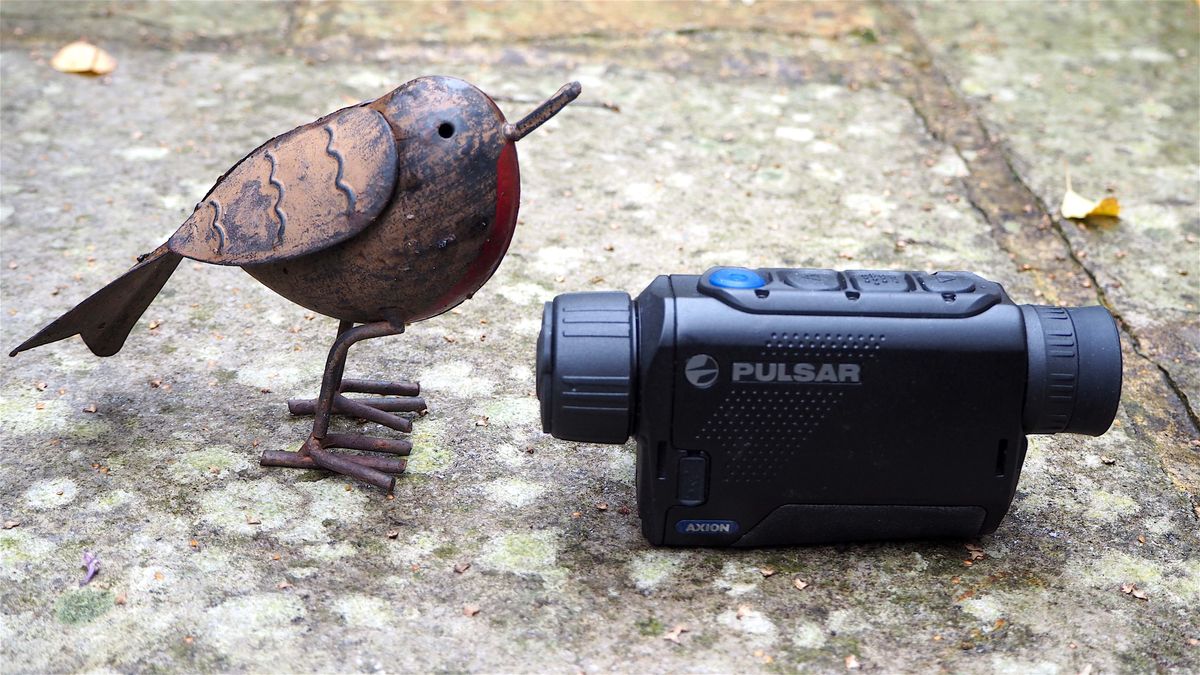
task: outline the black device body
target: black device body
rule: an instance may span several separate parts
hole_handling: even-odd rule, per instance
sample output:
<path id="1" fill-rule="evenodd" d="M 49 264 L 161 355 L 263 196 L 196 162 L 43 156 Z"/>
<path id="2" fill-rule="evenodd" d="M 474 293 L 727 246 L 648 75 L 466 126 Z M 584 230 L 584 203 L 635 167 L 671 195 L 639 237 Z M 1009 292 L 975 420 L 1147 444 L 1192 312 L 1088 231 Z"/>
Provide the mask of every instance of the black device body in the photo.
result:
<path id="1" fill-rule="evenodd" d="M 633 303 L 626 293 L 568 293 L 547 304 L 538 349 L 538 387 L 544 430 L 566 440 L 623 444 L 631 434 L 637 438 L 637 499 L 644 535 L 655 545 L 754 546 L 904 538 L 971 537 L 995 531 L 1012 501 L 1030 433 L 1104 433 L 1115 415 L 1121 386 L 1120 344 L 1114 321 L 1103 307 L 1063 308 L 1014 304 L 999 285 L 969 273 L 714 268 L 702 275 L 659 276 Z"/>

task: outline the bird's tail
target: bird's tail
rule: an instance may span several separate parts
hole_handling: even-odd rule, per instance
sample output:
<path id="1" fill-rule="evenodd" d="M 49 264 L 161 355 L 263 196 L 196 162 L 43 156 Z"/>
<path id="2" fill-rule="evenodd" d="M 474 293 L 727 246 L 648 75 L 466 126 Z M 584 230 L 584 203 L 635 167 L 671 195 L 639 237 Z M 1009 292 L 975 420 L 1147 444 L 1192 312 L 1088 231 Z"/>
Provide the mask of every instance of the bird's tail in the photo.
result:
<path id="1" fill-rule="evenodd" d="M 111 356 L 120 350 L 134 325 L 157 295 L 176 268 L 182 257 L 168 249 L 165 244 L 140 259 L 138 263 L 124 274 L 48 325 L 10 352 L 10 357 L 30 349 L 79 334 L 93 353 L 99 356 Z"/>

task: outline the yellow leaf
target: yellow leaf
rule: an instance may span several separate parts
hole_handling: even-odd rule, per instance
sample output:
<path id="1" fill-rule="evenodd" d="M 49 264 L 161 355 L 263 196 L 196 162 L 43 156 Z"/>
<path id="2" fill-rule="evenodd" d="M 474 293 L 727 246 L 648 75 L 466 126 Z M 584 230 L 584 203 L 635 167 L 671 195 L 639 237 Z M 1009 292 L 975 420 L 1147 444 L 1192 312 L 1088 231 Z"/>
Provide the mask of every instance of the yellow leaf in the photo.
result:
<path id="1" fill-rule="evenodd" d="M 1090 216 L 1100 216 L 1119 217 L 1120 209 L 1118 200 L 1114 197 L 1109 197 L 1099 200 L 1092 200 L 1084 197 L 1072 189 L 1069 168 L 1066 174 L 1067 187 L 1060 207 L 1060 211 L 1063 217 L 1071 219 L 1084 219 Z"/>
<path id="2" fill-rule="evenodd" d="M 81 41 L 76 41 L 65 46 L 59 50 L 51 60 L 52 67 L 61 72 L 102 75 L 110 73 L 116 68 L 116 60 L 104 50 L 89 43 Z"/>

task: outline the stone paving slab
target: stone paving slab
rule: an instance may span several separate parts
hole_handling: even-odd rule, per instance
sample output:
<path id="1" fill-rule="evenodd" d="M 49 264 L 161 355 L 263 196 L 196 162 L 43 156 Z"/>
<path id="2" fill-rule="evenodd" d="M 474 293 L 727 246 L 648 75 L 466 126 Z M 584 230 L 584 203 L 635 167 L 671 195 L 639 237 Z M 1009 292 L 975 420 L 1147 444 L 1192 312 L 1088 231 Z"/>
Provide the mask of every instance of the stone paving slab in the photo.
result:
<path id="1" fill-rule="evenodd" d="M 262 448 L 294 449 L 310 424 L 286 415 L 284 398 L 314 392 L 335 325 L 277 298 L 238 270 L 184 263 L 118 356 L 97 360 L 76 340 L 21 355 L 0 372 L 1 518 L 21 523 L 0 533 L 0 667 L 9 672 L 77 670 L 326 671 L 340 670 L 671 671 L 843 671 L 852 655 L 863 669 L 1041 672 L 1188 670 L 1200 669 L 1200 553 L 1195 392 L 1196 189 L 1195 116 L 1195 3 L 1162 4 L 1140 14 L 1118 3 L 1022 10 L 984 3 L 948 11 L 917 5 L 543 5 L 253 4 L 3 3 L 0 16 L 0 337 L 11 346 L 118 274 L 177 227 L 218 174 L 267 137 L 431 71 L 459 75 L 495 95 L 512 118 L 571 78 L 584 83 L 583 99 L 521 144 L 524 204 L 518 233 L 497 277 L 457 311 L 354 349 L 348 373 L 420 379 L 432 411 L 416 423 L 413 460 L 392 501 L 344 478 L 258 467 Z M 633 504 L 633 448 L 570 444 L 540 434 L 531 367 L 542 302 L 563 291 L 643 288 L 657 273 L 697 271 L 713 264 L 971 269 L 1002 282 L 1018 302 L 1108 303 L 1125 321 L 1126 392 L 1116 427 L 1102 438 L 1034 437 L 1012 512 L 970 566 L 966 542 L 875 544 L 741 551 L 651 549 L 641 538 Z M 1082 230 L 1053 216 L 1063 158 L 1073 163 L 1078 190 L 1099 195 L 1111 180 L 1128 212 L 1115 227 Z M 82 34 L 98 40 L 119 59 L 118 71 L 100 80 L 58 74 L 46 62 L 58 45 Z M 1062 63 L 1097 73 L 1076 83 L 1085 99 L 1059 98 Z M 82 551 L 101 555 L 100 576 L 80 589 Z M 1140 86 L 1104 99 L 1104 81 L 1115 74 Z M 1062 24 L 1093 26 L 1090 39 L 1058 39 Z M 1124 29 L 1118 46 L 1097 37 L 1112 24 Z M 1148 600 L 1120 592 L 1135 583 Z M 663 637 L 682 624 L 678 645 Z"/>

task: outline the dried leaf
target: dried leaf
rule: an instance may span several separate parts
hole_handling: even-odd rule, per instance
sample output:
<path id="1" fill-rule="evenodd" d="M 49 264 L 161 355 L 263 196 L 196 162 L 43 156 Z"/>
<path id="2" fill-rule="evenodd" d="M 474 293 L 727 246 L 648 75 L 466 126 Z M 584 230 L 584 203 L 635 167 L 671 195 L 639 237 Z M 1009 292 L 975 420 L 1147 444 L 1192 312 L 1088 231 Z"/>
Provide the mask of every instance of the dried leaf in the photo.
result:
<path id="1" fill-rule="evenodd" d="M 455 564 L 453 569 L 456 574 L 462 574 L 469 570 L 471 566 L 471 562 L 467 561 L 463 561 Z"/>
<path id="2" fill-rule="evenodd" d="M 860 663 L 856 655 L 852 654 L 846 656 L 844 660 L 846 668 L 850 670 L 855 670 L 860 668 Z"/>
<path id="3" fill-rule="evenodd" d="M 595 508 L 600 511 L 607 511 L 609 507 L 608 503 L 603 501 L 595 503 Z"/>
<path id="4" fill-rule="evenodd" d="M 977 544 L 967 543 L 965 547 L 969 553 L 970 557 L 970 561 L 980 560 L 986 557 L 986 555 L 981 547 Z"/>
<path id="5" fill-rule="evenodd" d="M 148 326 L 149 330 L 156 330 L 160 326 L 162 322 L 158 320 L 151 320 Z"/>
<path id="6" fill-rule="evenodd" d="M 281 590 L 285 590 L 293 587 L 293 584 L 286 580 L 283 580 L 277 584 L 277 588 Z"/>
<path id="7" fill-rule="evenodd" d="M 98 556 L 84 550 L 82 564 L 86 569 L 85 578 L 79 582 L 79 586 L 83 586 L 89 583 L 95 576 L 98 572 L 100 567 L 100 561 Z"/>
<path id="8" fill-rule="evenodd" d="M 742 619 L 748 614 L 752 611 L 749 605 L 741 605 L 737 607 L 736 617 L 738 620 Z"/>
<path id="9" fill-rule="evenodd" d="M 165 579 L 165 575 L 160 571 L 156 571 L 153 576 L 153 578 L 157 581 L 161 581 Z"/>
<path id="10" fill-rule="evenodd" d="M 399 534 L 399 530 L 389 530 L 386 535 L 388 539 L 394 539 L 398 538 Z"/>
<path id="11" fill-rule="evenodd" d="M 681 634 L 690 630 L 686 625 L 678 624 L 672 628 L 662 636 L 664 640 L 672 641 L 677 644 L 680 643 L 680 638 Z"/>
<path id="12" fill-rule="evenodd" d="M 489 426 L 489 416 L 483 416 L 477 420 L 476 419 L 475 425 L 481 427 L 485 427 Z"/>
<path id="13" fill-rule="evenodd" d="M 120 593 L 122 594 L 117 595 L 113 602 L 117 605 L 125 605 L 127 602 L 127 597 L 125 593 Z"/>
<path id="14" fill-rule="evenodd" d="M 763 567 L 759 568 L 759 572 L 764 578 L 768 578 L 776 574 L 776 570 L 772 567 L 768 566 Z"/>
<path id="15" fill-rule="evenodd" d="M 1101 456 L 1100 460 L 1103 464 L 1108 465 L 1113 465 L 1116 463 L 1116 459 L 1108 456 Z"/>
<path id="16" fill-rule="evenodd" d="M 1060 207 L 1060 211 L 1063 217 L 1071 219 L 1085 219 L 1091 216 L 1098 216 L 1119 217 L 1120 209 L 1118 200 L 1114 197 L 1106 197 L 1100 200 L 1091 200 L 1077 193 L 1072 189 L 1069 168 L 1066 172 L 1067 187 Z"/>
<path id="17" fill-rule="evenodd" d="M 44 391 L 49 385 L 45 382 L 38 381 L 33 385 L 37 391 Z"/>
<path id="18" fill-rule="evenodd" d="M 88 413 L 97 413 L 97 406 L 94 404 L 89 404 L 82 409 L 83 412 Z"/>
<path id="19" fill-rule="evenodd" d="M 473 617 L 479 614 L 481 610 L 479 606 L 472 604 L 464 605 L 462 612 L 464 616 Z"/>
<path id="20" fill-rule="evenodd" d="M 1143 600 L 1147 600 L 1148 598 L 1145 592 L 1141 589 L 1135 587 L 1130 594 L 1134 597 Z"/>
<path id="21" fill-rule="evenodd" d="M 246 514 L 245 519 L 246 519 L 246 523 L 252 525 L 256 525 L 261 524 L 261 520 L 257 515 Z"/>
<path id="22" fill-rule="evenodd" d="M 3 529 L 7 530 L 12 529 L 20 525 L 20 521 L 16 520 L 6 520 L 3 524 Z"/>
<path id="23" fill-rule="evenodd" d="M 799 578 L 795 578 L 792 583 L 794 587 L 798 590 L 803 590 L 809 586 L 809 583 Z"/>
<path id="24" fill-rule="evenodd" d="M 104 50 L 89 43 L 81 41 L 75 41 L 61 48 L 51 60 L 51 66 L 60 72 L 101 75 L 110 73 L 116 68 L 116 60 Z"/>

